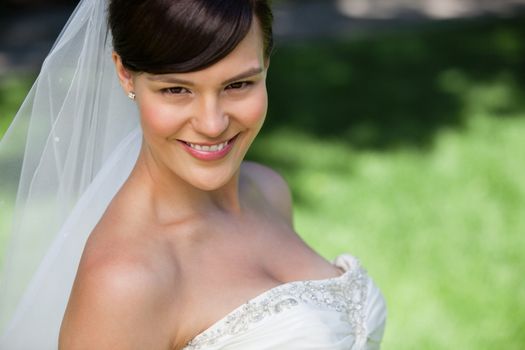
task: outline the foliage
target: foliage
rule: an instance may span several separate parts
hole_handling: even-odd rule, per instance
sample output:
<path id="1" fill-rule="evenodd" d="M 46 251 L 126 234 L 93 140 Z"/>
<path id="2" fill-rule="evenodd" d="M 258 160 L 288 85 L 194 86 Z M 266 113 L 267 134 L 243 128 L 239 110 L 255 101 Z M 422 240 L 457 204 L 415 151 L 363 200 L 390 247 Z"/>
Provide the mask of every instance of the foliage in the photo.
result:
<path id="1" fill-rule="evenodd" d="M 513 20 L 439 24 L 416 30 L 401 31 L 355 40 L 304 42 L 278 47 L 272 61 L 269 79 L 271 108 L 266 126 L 250 154 L 251 158 L 272 165 L 280 171 L 290 183 L 294 195 L 296 229 L 307 241 L 329 259 L 346 250 L 359 257 L 384 292 L 389 306 L 389 316 L 384 349 L 520 349 L 525 342 L 525 288 L 519 272 L 525 270 L 525 216 L 525 185 L 520 174 L 525 173 L 525 111 L 524 100 L 525 21 Z"/>
<path id="2" fill-rule="evenodd" d="M 0 137 L 3 135 L 9 124 L 16 113 L 23 99 L 31 86 L 34 77 L 31 75 L 25 74 L 27 75 L 11 75 L 0 77 Z"/>

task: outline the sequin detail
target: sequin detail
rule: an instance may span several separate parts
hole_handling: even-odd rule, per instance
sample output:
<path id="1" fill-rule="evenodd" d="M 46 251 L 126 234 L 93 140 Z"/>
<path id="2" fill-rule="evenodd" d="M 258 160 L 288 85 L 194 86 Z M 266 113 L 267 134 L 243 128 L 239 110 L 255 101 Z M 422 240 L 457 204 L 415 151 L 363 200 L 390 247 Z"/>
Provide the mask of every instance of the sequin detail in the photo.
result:
<path id="1" fill-rule="evenodd" d="M 215 344 L 220 340 L 246 331 L 255 324 L 267 318 L 293 308 L 301 304 L 305 304 L 319 308 L 333 310 L 341 313 L 341 319 L 349 323 L 354 331 L 357 344 L 366 340 L 366 336 L 364 307 L 367 296 L 367 274 L 357 261 L 354 266 L 338 277 L 322 280 L 296 281 L 280 285 L 264 292 L 236 309 L 206 330 L 198 335 L 189 342 L 183 350 L 198 350 Z"/>

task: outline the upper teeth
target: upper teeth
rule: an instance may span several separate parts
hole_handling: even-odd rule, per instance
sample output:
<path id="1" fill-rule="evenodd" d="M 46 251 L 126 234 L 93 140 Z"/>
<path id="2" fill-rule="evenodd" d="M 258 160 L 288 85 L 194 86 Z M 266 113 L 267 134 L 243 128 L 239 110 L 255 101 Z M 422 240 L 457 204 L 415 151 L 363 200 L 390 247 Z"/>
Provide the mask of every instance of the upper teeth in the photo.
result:
<path id="1" fill-rule="evenodd" d="M 194 144 L 189 143 L 189 146 L 194 149 L 199 151 L 210 152 L 215 152 L 223 150 L 227 145 L 228 143 L 228 141 L 222 143 L 210 146 Z"/>

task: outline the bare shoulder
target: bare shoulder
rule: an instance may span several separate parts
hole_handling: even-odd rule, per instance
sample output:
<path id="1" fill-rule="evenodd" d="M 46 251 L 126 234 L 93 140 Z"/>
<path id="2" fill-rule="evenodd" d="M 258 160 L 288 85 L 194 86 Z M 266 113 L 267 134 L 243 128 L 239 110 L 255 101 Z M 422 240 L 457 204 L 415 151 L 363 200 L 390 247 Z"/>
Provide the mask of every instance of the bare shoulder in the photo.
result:
<path id="1" fill-rule="evenodd" d="M 288 220 L 291 225 L 293 224 L 293 214 L 292 197 L 290 189 L 284 178 L 277 172 L 269 167 L 255 162 L 245 161 L 243 164 L 243 171 L 255 184 L 268 201 Z"/>
<path id="2" fill-rule="evenodd" d="M 138 255 L 120 252 L 114 255 L 93 253 L 88 251 L 81 262 L 62 324 L 59 341 L 61 350 L 104 349 L 172 349 L 171 328 L 170 299 L 162 286 L 163 281 L 155 267 Z"/>

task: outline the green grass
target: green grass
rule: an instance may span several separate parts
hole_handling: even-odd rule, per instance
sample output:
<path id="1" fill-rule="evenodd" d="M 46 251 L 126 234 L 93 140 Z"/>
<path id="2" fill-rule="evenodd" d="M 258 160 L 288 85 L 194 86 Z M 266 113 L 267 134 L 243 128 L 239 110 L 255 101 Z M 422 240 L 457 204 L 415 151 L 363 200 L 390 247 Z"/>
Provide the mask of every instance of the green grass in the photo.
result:
<path id="1" fill-rule="evenodd" d="M 272 61 L 269 82 L 271 108 L 266 126 L 250 154 L 251 158 L 272 165 L 280 171 L 290 183 L 294 195 L 296 229 L 306 240 L 329 259 L 345 251 L 359 256 L 384 293 L 390 308 L 383 349 L 521 349 L 525 343 L 525 287 L 521 276 L 525 268 L 525 182 L 522 175 L 525 171 L 525 26 L 522 18 L 517 20 L 446 23 L 348 41 L 301 42 L 278 47 Z"/>
<path id="2" fill-rule="evenodd" d="M 357 39 L 316 42 L 301 42 L 278 46 L 272 61 L 269 82 L 271 108 L 266 125 L 248 157 L 268 164 L 279 170 L 289 182 L 294 196 L 296 230 L 328 259 L 346 251 L 359 257 L 387 298 L 389 316 L 383 349 L 521 349 L 525 343 L 525 287 L 521 276 L 525 270 L 525 183 L 522 179 L 525 172 L 525 26 L 522 18 L 517 20 L 446 23 Z M 18 101 L 30 85 L 13 79 L 14 89 L 0 88 L 0 126 L 4 128 Z"/>
<path id="3" fill-rule="evenodd" d="M 2 136 L 19 108 L 22 101 L 32 85 L 34 78 L 32 74 L 26 74 L 22 75 L 11 75 L 0 77 L 0 137 Z"/>
<path id="4" fill-rule="evenodd" d="M 298 171 L 282 170 L 296 194 L 295 218 L 297 231 L 324 255 L 331 258 L 345 251 L 351 252 L 361 259 L 385 294 L 389 308 L 389 321 L 385 341 L 385 349 L 492 349 L 504 344 L 504 348 L 520 348 L 525 341 L 516 323 L 525 320 L 525 291 L 520 272 L 525 270 L 525 259 L 521 256 L 525 246 L 523 234 L 525 227 L 525 184 L 518 175 L 525 170 L 525 164 L 516 161 L 520 149 L 525 151 L 525 113 L 520 118 L 500 120 L 481 115 L 472 118 L 465 131 L 446 130 L 437 135 L 431 150 L 422 152 L 406 149 L 389 152 L 371 151 L 356 151 L 339 141 L 316 141 L 293 130 L 263 137 L 258 144 L 258 152 L 272 152 L 297 164 Z"/>

